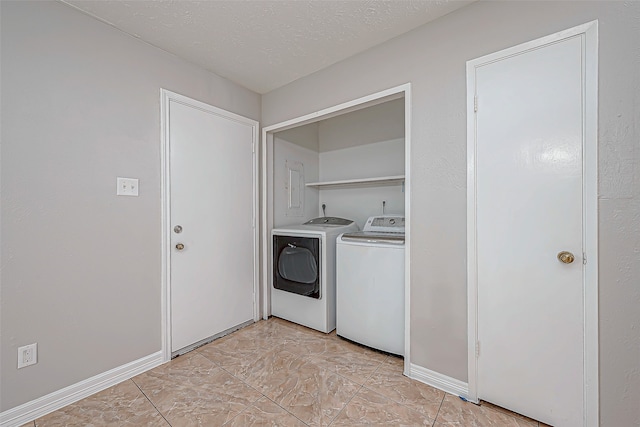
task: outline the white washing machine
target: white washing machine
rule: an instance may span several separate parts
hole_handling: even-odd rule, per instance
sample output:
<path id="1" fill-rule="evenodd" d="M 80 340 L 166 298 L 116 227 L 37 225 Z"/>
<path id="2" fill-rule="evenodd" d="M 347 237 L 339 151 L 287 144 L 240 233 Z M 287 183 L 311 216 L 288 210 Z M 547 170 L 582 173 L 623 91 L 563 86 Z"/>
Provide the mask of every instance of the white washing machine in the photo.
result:
<path id="1" fill-rule="evenodd" d="M 338 335 L 361 344 L 393 354 L 404 355 L 404 312 L 405 253 L 404 216 L 392 215 L 382 215 L 368 218 L 362 232 L 351 232 L 342 234 L 336 241 L 337 331 Z"/>
<path id="2" fill-rule="evenodd" d="M 273 271 L 271 287 L 271 314 L 278 317 L 327 333 L 333 331 L 336 326 L 336 289 L 335 285 L 336 245 L 336 237 L 342 233 L 358 231 L 358 226 L 351 220 L 333 217 L 319 217 L 300 225 L 272 229 L 272 267 Z"/>

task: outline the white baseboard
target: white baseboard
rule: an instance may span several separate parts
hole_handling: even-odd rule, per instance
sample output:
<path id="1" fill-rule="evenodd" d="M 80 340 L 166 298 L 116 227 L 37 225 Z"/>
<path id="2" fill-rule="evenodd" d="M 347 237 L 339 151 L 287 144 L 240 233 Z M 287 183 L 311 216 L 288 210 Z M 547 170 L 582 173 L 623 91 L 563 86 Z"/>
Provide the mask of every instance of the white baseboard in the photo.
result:
<path id="1" fill-rule="evenodd" d="M 100 374 L 26 403 L 16 407 L 0 413 L 0 427 L 17 427 L 36 419 L 89 396 L 153 368 L 163 363 L 162 352 L 158 352 Z"/>
<path id="2" fill-rule="evenodd" d="M 411 378 L 451 394 L 467 399 L 469 391 L 468 387 L 468 383 L 447 376 L 414 364 L 411 364 L 409 370 L 408 376 Z"/>

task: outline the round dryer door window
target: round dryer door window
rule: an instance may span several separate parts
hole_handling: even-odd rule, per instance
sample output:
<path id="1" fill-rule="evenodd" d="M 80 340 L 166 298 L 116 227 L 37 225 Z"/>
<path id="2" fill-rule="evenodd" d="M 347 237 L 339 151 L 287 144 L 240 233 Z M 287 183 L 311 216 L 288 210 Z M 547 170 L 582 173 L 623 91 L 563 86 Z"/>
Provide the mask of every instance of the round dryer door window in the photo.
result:
<path id="1" fill-rule="evenodd" d="M 318 273 L 316 261 L 312 252 L 306 248 L 292 247 L 291 246 L 283 249 L 278 258 L 278 268 L 280 276 L 285 279 L 294 282 L 307 284 L 311 284 L 316 282 L 318 278 Z"/>

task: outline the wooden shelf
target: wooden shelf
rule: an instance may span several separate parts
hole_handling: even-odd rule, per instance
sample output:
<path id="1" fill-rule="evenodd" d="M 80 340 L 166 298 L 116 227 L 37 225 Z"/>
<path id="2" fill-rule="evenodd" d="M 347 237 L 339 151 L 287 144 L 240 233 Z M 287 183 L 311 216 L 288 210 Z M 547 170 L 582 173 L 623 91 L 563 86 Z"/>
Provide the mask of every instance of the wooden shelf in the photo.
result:
<path id="1" fill-rule="evenodd" d="M 390 176 L 369 178 L 355 179 L 331 181 L 319 182 L 306 183 L 306 187 L 314 187 L 319 188 L 344 186 L 383 185 L 403 182 L 405 179 L 405 175 L 396 175 L 394 176 Z"/>

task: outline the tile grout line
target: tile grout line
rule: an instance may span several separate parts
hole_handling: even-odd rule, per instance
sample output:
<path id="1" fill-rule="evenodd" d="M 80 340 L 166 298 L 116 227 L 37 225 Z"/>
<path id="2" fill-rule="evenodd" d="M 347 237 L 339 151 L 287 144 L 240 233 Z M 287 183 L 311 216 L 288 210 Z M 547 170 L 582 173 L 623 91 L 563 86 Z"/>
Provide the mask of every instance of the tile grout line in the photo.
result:
<path id="1" fill-rule="evenodd" d="M 211 361 L 215 364 L 221 369 L 226 372 L 231 376 L 257 392 L 263 397 L 264 397 L 282 409 L 288 414 L 292 416 L 297 419 L 306 426 L 310 426 L 285 408 L 263 393 L 244 379 L 239 377 L 233 373 L 229 371 L 223 366 Z M 245 408 L 232 418 L 232 420 L 244 412 L 251 406 L 255 406 L 254 403 L 261 399 L 260 397 L 253 402 Z M 277 343 L 270 348 L 265 350 L 265 352 L 276 348 Z M 288 352 L 296 356 L 295 360 L 302 356 L 294 353 Z M 229 420 L 226 424 L 230 422 L 231 420 Z M 205 358 L 207 356 L 203 355 Z M 210 360 L 209 358 L 206 359 Z"/>
<path id="2" fill-rule="evenodd" d="M 362 385 L 360 385 L 360 387 L 351 397 L 344 405 L 331 421 L 328 425 L 328 427 L 331 426 L 344 410 L 355 396 L 365 387 Z"/>
<path id="3" fill-rule="evenodd" d="M 201 353 L 199 349 L 194 349 L 197 353 L 197 354 L 213 364 L 216 368 L 220 369 L 225 372 L 230 376 L 238 381 L 247 387 L 255 391 L 260 394 L 260 396 L 268 397 L 266 396 L 256 388 L 244 380 L 228 370 L 222 365 L 215 361 L 211 359 L 205 354 Z M 227 425 L 237 417 L 251 408 L 257 401 L 261 399 L 259 396 L 255 401 L 252 401 L 230 419 L 222 425 Z M 269 349 L 275 348 L 275 344 L 273 347 L 269 348 Z"/>
<path id="4" fill-rule="evenodd" d="M 263 394 L 264 397 L 275 404 L 276 405 L 292 416 L 297 419 L 303 424 L 306 426 L 309 426 L 309 424 L 300 419 L 300 418 L 282 406 L 272 399 L 267 396 Z"/>
<path id="5" fill-rule="evenodd" d="M 378 391 L 371 388 L 367 386 L 365 381 L 362 387 L 387 399 L 396 404 L 406 408 L 411 411 L 415 412 L 428 418 L 427 415 L 415 409 L 404 403 L 393 398 L 383 394 Z M 445 392 L 441 401 L 438 410 L 438 414 L 442 405 L 445 395 L 446 397 L 446 392 Z M 369 379 L 377 372 L 379 368 L 369 377 Z M 432 425 L 435 421 L 437 417 L 437 412 L 435 417 L 434 417 Z"/>
<path id="6" fill-rule="evenodd" d="M 147 395 L 142 389 L 135 381 L 132 377 L 131 379 L 130 379 L 143 395 L 149 402 L 163 419 L 165 420 L 170 427 L 172 427 L 171 423 L 168 421 L 164 415 L 155 405 L 150 399 Z"/>
<path id="7" fill-rule="evenodd" d="M 270 401 L 282 409 L 288 414 L 289 414 L 298 420 L 303 424 L 306 426 L 310 425 L 299 418 L 299 417 L 291 412 L 263 393 L 259 390 L 256 390 L 263 396 Z M 304 356 L 296 353 L 293 353 L 287 350 L 284 350 L 296 357 L 291 362 L 296 361 L 302 357 Z M 277 343 L 273 345 L 273 346 L 269 351 L 277 347 Z M 293 328 L 289 328 L 293 330 L 295 329 Z M 251 385 L 247 383 L 248 385 L 252 387 Z"/>
<path id="8" fill-rule="evenodd" d="M 328 425 L 331 425 L 333 422 L 347 405 L 357 394 L 363 387 L 362 385 L 332 370 L 333 369 L 324 368 L 314 363 L 310 354 L 300 354 L 285 350 L 294 356 L 294 361 L 301 359 L 304 357 L 309 357 L 304 363 L 311 363 L 319 369 L 328 371 L 359 386 L 359 388 L 343 406 L 337 414 L 333 417 Z M 300 419 L 300 418 L 279 404 L 268 396 L 258 390 L 243 379 L 228 371 L 221 365 L 218 365 L 224 370 L 232 376 L 258 392 L 264 397 L 295 418 L 307 427 L 309 424 Z M 264 349 L 262 353 L 270 351 L 277 348 L 278 344 L 276 343 L 266 349 Z M 381 366 L 383 362 L 380 363 L 374 372 Z M 295 328 L 287 328 L 296 332 Z M 368 379 L 373 373 L 366 378 Z M 286 328 L 286 325 L 281 325 Z"/>
<path id="9" fill-rule="evenodd" d="M 309 363 L 315 366 L 320 369 L 328 371 L 340 377 L 361 387 L 364 386 L 369 377 L 368 377 L 361 383 L 357 381 L 352 379 L 345 375 L 331 368 L 322 366 L 314 362 L 314 359 L 310 357 L 305 363 Z"/>
<path id="10" fill-rule="evenodd" d="M 446 398 L 447 393 L 445 392 L 443 396 L 437 412 L 432 424 L 434 427 L 437 420 L 441 409 L 445 398 Z"/>
<path id="11" fill-rule="evenodd" d="M 243 413 L 247 411 L 255 402 L 252 402 L 240 411 L 230 419 L 223 424 L 222 426 L 225 426 L 232 422 L 232 421 Z M 258 400 L 260 399 L 259 397 Z"/>

